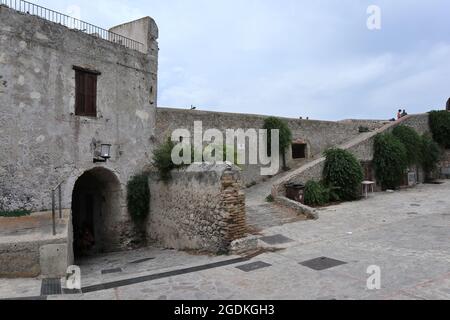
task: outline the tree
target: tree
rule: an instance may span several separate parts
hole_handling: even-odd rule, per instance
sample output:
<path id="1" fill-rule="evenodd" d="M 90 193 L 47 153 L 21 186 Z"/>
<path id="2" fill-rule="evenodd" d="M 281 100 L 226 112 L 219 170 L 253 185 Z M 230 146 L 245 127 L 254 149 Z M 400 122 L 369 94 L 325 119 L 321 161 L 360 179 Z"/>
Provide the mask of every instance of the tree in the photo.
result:
<path id="1" fill-rule="evenodd" d="M 271 130 L 279 130 L 279 151 L 282 156 L 283 166 L 283 170 L 288 170 L 286 162 L 286 149 L 291 146 L 292 142 L 292 132 L 286 122 L 278 118 L 274 117 L 270 117 L 266 119 L 265 118 L 263 130 L 264 129 L 268 131 L 268 151 L 271 156 Z"/>

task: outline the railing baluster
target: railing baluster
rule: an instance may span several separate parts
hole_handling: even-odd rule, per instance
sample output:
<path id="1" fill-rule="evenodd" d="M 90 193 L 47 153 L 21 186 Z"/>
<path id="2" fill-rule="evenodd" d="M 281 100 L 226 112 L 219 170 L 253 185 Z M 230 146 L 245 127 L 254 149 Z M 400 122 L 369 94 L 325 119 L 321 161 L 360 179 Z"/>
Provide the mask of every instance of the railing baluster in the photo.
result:
<path id="1" fill-rule="evenodd" d="M 58 188 L 59 205 L 59 218 L 62 219 L 62 190 L 61 183 Z"/>
<path id="2" fill-rule="evenodd" d="M 52 190 L 52 217 L 53 231 L 53 235 L 56 236 L 56 220 L 55 203 L 55 190 Z"/>

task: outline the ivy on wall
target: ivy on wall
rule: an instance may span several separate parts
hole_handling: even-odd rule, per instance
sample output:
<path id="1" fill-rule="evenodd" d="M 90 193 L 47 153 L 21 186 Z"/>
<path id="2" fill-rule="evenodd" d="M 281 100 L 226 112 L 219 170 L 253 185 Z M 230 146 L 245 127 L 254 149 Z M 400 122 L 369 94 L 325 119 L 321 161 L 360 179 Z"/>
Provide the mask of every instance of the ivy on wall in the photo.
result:
<path id="1" fill-rule="evenodd" d="M 400 186 L 403 177 L 408 166 L 408 161 L 407 150 L 403 143 L 395 136 L 391 133 L 383 133 L 385 134 L 380 134 L 375 137 L 374 146 L 374 158 L 373 162 L 377 179 L 383 189 L 395 189 Z"/>
<path id="2" fill-rule="evenodd" d="M 404 125 L 401 125 L 393 129 L 392 134 L 405 146 L 408 165 L 415 165 L 420 164 L 421 158 L 422 137 L 412 128 Z"/>
<path id="3" fill-rule="evenodd" d="M 444 148 L 450 149 L 450 111 L 433 111 L 429 113 L 430 127 L 433 137 L 436 142 Z"/>
<path id="4" fill-rule="evenodd" d="M 140 220 L 144 219 L 148 216 L 150 208 L 150 192 L 148 180 L 148 175 L 143 174 L 133 176 L 127 184 L 127 207 L 130 214 L 135 220 Z"/>

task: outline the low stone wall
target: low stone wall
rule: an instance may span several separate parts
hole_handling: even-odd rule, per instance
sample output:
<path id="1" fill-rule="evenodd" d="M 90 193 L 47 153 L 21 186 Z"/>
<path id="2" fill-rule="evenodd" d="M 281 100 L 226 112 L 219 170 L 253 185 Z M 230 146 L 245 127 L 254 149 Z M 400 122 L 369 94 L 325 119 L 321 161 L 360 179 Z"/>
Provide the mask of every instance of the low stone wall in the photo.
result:
<path id="1" fill-rule="evenodd" d="M 68 266 L 73 263 L 73 258 L 71 234 L 70 211 L 65 210 L 63 219 L 57 219 L 57 236 L 52 236 L 51 229 L 51 213 L 38 213 L 34 214 L 30 217 L 16 218 L 0 218 L 0 223 L 3 227 L 0 232 L 0 278 L 24 278 L 41 276 L 46 277 L 60 277 L 65 275 Z M 44 231 L 40 225 L 29 230 L 25 228 L 19 228 L 25 218 L 27 220 L 34 219 L 40 222 L 44 221 L 47 226 Z M 5 227 L 8 225 L 19 226 L 15 232 L 14 228 Z"/>
<path id="2" fill-rule="evenodd" d="M 166 183 L 160 180 L 157 174 L 151 174 L 149 181 L 151 195 L 150 210 L 150 216 L 147 227 L 147 233 L 149 238 L 158 242 L 165 247 L 181 250 L 196 250 L 214 253 L 227 252 L 232 241 L 242 238 L 246 235 L 245 202 L 245 195 L 241 190 L 240 173 L 238 168 L 225 165 L 192 165 L 184 170 L 172 172 L 172 180 Z"/>
<path id="3" fill-rule="evenodd" d="M 396 127 L 400 125 L 404 125 L 412 127 L 420 134 L 429 132 L 429 118 L 428 114 L 420 114 L 408 116 L 398 121 L 389 123 L 383 127 L 372 132 L 366 133 L 338 147 L 349 151 L 356 156 L 359 161 L 373 161 L 374 150 L 373 147 L 375 138 L 378 133 L 390 132 Z M 284 195 L 285 191 L 284 185 L 288 183 L 305 183 L 311 180 L 317 181 L 321 180 L 325 162 L 325 158 L 323 157 L 304 165 L 305 166 L 293 171 L 288 175 L 280 179 L 273 185 L 272 194 L 275 198 Z"/>

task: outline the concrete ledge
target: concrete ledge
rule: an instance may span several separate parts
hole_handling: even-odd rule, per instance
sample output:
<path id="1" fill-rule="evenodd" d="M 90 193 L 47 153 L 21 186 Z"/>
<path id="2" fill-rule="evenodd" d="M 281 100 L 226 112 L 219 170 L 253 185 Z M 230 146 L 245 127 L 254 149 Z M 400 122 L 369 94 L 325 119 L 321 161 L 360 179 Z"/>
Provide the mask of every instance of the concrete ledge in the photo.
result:
<path id="1" fill-rule="evenodd" d="M 308 219 L 316 220 L 319 219 L 319 215 L 317 211 L 317 210 L 307 206 L 295 201 L 289 199 L 283 196 L 279 196 L 275 197 L 275 202 L 280 205 L 294 210 L 298 213 L 301 214 L 306 215 Z"/>
<path id="2" fill-rule="evenodd" d="M 57 277 L 65 275 L 67 267 L 71 262 L 71 236 L 69 233 L 71 223 L 70 216 L 70 210 L 64 210 L 62 219 L 57 219 L 57 235 L 53 236 L 51 232 L 51 213 L 47 212 L 39 213 L 35 213 L 28 217 L 8 218 L 1 218 L 0 221 L 1 226 L 0 231 L 0 278 L 33 278 L 38 276 L 49 277 Z"/>

